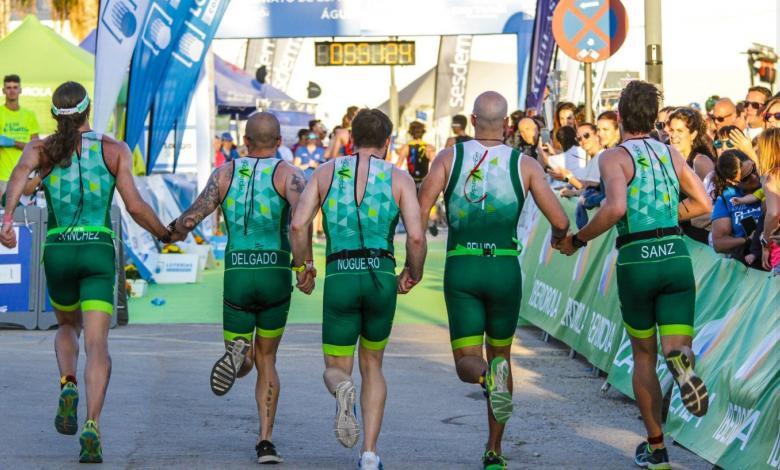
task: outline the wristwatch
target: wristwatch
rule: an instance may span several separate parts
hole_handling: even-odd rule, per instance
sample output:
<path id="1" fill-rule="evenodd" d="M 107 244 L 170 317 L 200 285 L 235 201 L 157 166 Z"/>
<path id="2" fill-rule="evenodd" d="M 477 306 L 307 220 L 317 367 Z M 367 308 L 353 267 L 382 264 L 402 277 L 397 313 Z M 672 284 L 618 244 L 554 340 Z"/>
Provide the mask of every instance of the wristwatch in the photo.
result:
<path id="1" fill-rule="evenodd" d="M 759 239 L 762 247 L 765 248 L 767 248 L 769 244 L 769 242 L 765 237 L 764 233 L 762 232 L 760 235 Z"/>
<path id="2" fill-rule="evenodd" d="M 587 242 L 583 241 L 579 238 L 578 233 L 577 233 L 572 236 L 572 245 L 578 249 L 583 247 L 587 245 Z"/>
<path id="3" fill-rule="evenodd" d="M 563 179 L 563 180 L 565 183 L 569 183 L 570 181 L 569 176 L 565 176 Z"/>

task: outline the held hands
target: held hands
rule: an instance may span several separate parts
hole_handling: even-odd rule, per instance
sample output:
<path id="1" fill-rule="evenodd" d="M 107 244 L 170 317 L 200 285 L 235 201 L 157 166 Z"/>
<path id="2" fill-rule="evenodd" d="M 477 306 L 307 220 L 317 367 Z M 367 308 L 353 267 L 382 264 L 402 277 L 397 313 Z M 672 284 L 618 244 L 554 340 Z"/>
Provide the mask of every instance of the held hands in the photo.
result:
<path id="1" fill-rule="evenodd" d="M 415 280 L 412 276 L 408 267 L 405 267 L 401 273 L 398 277 L 398 294 L 406 294 L 411 291 L 414 286 L 419 283 L 419 280 Z"/>
<path id="2" fill-rule="evenodd" d="M 168 236 L 167 241 L 160 239 L 167 243 L 171 243 L 185 240 L 188 234 L 187 232 L 177 231 L 177 225 L 178 219 L 174 219 L 174 220 L 170 222 L 166 228 L 168 231 Z"/>
<path id="3" fill-rule="evenodd" d="M 311 260 L 305 262 L 305 269 L 300 272 L 296 272 L 297 281 L 296 286 L 300 291 L 307 295 L 311 294 L 315 286 L 315 280 L 317 272 Z"/>
<path id="4" fill-rule="evenodd" d="M 566 236 L 560 239 L 555 239 L 554 237 L 551 241 L 552 248 L 559 250 L 563 254 L 569 256 L 573 255 L 578 249 L 573 243 L 573 233 L 569 232 Z"/>

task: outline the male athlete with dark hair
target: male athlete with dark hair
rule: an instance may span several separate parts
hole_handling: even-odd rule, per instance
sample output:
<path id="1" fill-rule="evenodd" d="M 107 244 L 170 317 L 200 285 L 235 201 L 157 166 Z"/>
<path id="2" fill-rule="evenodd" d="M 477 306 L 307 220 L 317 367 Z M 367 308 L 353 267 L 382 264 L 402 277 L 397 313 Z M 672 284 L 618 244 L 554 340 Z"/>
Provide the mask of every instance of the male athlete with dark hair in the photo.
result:
<path id="1" fill-rule="evenodd" d="M 657 328 L 660 333 L 661 346 L 668 366 L 679 388 L 683 403 L 694 416 L 704 416 L 708 407 L 708 395 L 704 383 L 694 372 L 694 355 L 691 350 L 696 289 L 690 257 L 678 222 L 710 212 L 711 202 L 701 181 L 676 149 L 649 137 L 657 115 L 660 93 L 653 84 L 633 80 L 621 93 L 618 116 L 623 132 L 622 144 L 602 152 L 599 161 L 600 175 L 605 187 L 606 197 L 599 210 L 581 230 L 561 243 L 561 252 L 571 254 L 590 241 L 616 225 L 618 233 L 617 283 L 623 320 L 631 341 L 634 364 L 632 384 L 649 439 L 636 447 L 635 464 L 653 469 L 670 469 L 668 455 L 664 445 L 661 415 L 662 394 L 656 372 L 657 356 Z M 689 196 L 680 201 L 681 192 Z"/>

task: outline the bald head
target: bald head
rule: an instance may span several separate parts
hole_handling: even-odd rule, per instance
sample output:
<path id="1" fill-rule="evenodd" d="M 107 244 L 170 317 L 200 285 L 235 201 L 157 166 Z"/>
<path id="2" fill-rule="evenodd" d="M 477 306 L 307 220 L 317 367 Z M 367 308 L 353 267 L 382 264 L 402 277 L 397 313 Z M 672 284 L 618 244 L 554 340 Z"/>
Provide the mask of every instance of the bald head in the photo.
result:
<path id="1" fill-rule="evenodd" d="M 263 150 L 275 149 L 279 143 L 280 133 L 280 125 L 278 120 L 273 114 L 266 112 L 260 112 L 251 115 L 246 125 L 245 136 L 248 150 L 252 153 Z"/>
<path id="2" fill-rule="evenodd" d="M 533 145 L 536 144 L 539 130 L 537 123 L 532 119 L 527 117 L 520 120 L 518 124 L 518 130 L 524 142 L 529 145 Z"/>
<path id="3" fill-rule="evenodd" d="M 712 115 L 715 122 L 716 129 L 731 125 L 735 125 L 738 116 L 735 104 L 728 98 L 719 99 L 714 106 L 712 111 Z"/>
<path id="4" fill-rule="evenodd" d="M 504 121 L 507 115 L 508 107 L 506 99 L 498 93 L 493 91 L 488 91 L 479 95 L 474 102 L 473 113 L 475 118 L 473 123 L 476 130 L 493 131 L 499 131 L 503 132 L 504 125 Z"/>

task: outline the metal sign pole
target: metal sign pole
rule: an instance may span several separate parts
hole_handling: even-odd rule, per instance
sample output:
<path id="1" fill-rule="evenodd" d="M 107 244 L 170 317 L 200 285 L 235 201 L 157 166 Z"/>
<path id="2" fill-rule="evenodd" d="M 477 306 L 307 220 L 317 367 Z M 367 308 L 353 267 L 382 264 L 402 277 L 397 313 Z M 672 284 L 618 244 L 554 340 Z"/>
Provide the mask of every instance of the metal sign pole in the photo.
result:
<path id="1" fill-rule="evenodd" d="M 584 65 L 584 80 L 585 112 L 585 121 L 589 123 L 594 123 L 592 96 L 593 91 L 592 74 L 592 63 L 586 62 Z"/>

